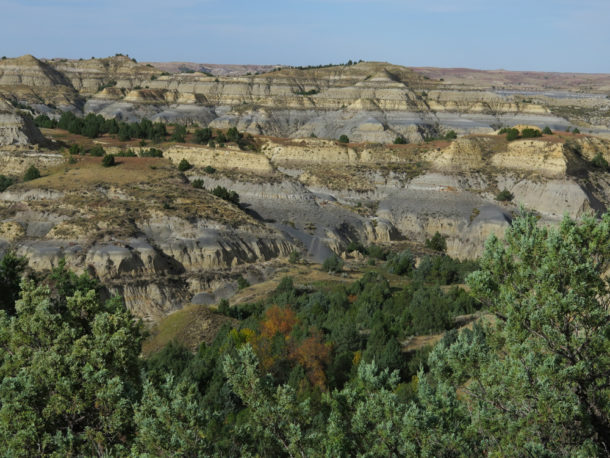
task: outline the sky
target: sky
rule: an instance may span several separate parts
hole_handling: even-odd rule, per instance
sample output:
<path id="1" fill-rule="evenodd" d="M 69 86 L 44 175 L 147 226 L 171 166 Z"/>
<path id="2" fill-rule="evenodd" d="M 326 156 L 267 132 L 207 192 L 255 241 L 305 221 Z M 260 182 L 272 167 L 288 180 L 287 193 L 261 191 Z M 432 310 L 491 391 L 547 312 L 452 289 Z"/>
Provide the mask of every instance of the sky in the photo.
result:
<path id="1" fill-rule="evenodd" d="M 345 62 L 349 60 L 385 61 L 406 66 L 459 67 L 486 69 L 610 73 L 610 0 L 246 0 L 0 0 L 0 55 L 11 57 L 27 54 L 48 58 L 55 57 L 76 58 L 103 57 L 123 53 L 142 61 L 185 61 L 202 63 L 312 65 Z"/>

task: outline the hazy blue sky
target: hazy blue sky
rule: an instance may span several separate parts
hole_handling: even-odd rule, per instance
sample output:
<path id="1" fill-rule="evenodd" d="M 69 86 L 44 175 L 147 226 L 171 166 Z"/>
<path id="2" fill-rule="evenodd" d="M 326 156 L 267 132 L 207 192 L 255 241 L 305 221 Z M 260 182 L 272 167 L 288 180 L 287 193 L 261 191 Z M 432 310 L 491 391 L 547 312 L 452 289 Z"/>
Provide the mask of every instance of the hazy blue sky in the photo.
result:
<path id="1" fill-rule="evenodd" d="M 39 57 L 100 57 L 122 52 L 140 60 L 307 65 L 346 61 L 350 59 L 376 60 L 411 66 L 463 67 L 493 69 L 591 72 L 610 72 L 610 0 L 270 0 L 0 0 L 0 55 L 15 56 L 29 53 Z"/>

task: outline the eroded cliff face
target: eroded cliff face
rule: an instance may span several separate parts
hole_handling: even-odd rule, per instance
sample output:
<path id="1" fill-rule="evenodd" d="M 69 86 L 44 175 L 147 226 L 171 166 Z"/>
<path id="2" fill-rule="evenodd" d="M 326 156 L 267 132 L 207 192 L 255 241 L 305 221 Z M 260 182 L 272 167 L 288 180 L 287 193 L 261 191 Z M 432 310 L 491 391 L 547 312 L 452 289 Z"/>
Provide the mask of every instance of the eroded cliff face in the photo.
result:
<path id="1" fill-rule="evenodd" d="M 31 105 L 37 112 L 59 113 L 54 107 L 87 113 L 92 112 L 132 121 L 145 117 L 160 121 L 195 123 L 220 128 L 233 127 L 254 134 L 297 138 L 316 137 L 334 139 L 345 133 L 354 141 L 390 143 L 399 135 L 411 142 L 421 142 L 424 137 L 441 135 L 451 129 L 461 133 L 490 133 L 498 126 L 523 123 L 562 129 L 573 124 L 600 134 L 610 134 L 609 102 L 601 92 L 603 81 L 598 79 L 591 93 L 583 93 L 581 88 L 567 85 L 552 92 L 542 86 L 523 92 L 502 83 L 497 87 L 484 78 L 459 80 L 429 77 L 421 71 L 380 62 L 362 62 L 355 65 L 307 69 L 285 68 L 262 74 L 234 76 L 214 76 L 201 73 L 166 74 L 149 64 L 139 64 L 125 56 L 77 61 L 62 59 L 42 61 L 30 56 L 0 61 L 0 95 Z"/>
<path id="2" fill-rule="evenodd" d="M 367 244 L 406 241 L 421 243 L 438 232 L 447 238 L 449 255 L 465 259 L 479 256 L 490 233 L 501 237 L 520 204 L 538 213 L 542 224 L 555 224 L 565 213 L 575 218 L 588 211 L 605 212 L 610 201 L 610 176 L 591 163 L 598 153 L 610 162 L 610 141 L 600 137 L 562 133 L 510 142 L 490 129 L 488 121 L 505 119 L 547 120 L 555 116 L 547 108 L 485 91 L 447 89 L 404 68 L 364 62 L 347 68 L 301 71 L 286 69 L 269 74 L 222 79 L 203 75 L 166 75 L 121 56 L 103 61 L 40 61 L 28 56 L 15 60 L 0 61 L 0 93 L 9 93 L 10 99 L 53 114 L 54 108 L 31 101 L 31 97 L 73 109 L 85 108 L 125 118 L 183 119 L 219 127 L 237 126 L 242 130 L 303 138 L 256 137 L 259 152 L 243 151 L 229 145 L 221 148 L 189 144 L 160 144 L 164 158 L 119 158 L 117 167 L 102 168 L 99 158 L 81 157 L 71 164 L 63 148 L 46 143 L 28 117 L 9 104 L 0 102 L 0 173 L 19 177 L 30 164 L 43 170 L 43 178 L 13 185 L 0 194 L 0 250 L 14 249 L 27 257 L 33 270 L 51 269 L 63 258 L 71 268 L 97 276 L 110 292 L 124 295 L 128 308 L 151 322 L 189 303 L 212 304 L 235 293 L 240 274 L 253 283 L 267 277 L 296 249 L 312 261 L 321 262 L 333 252 L 342 254 L 351 240 Z M 458 140 L 402 145 L 389 145 L 397 134 L 415 141 L 443 125 L 440 119 L 458 120 L 463 131 L 483 129 L 486 133 L 461 136 Z M 239 193 L 239 207 L 213 196 L 210 191 L 219 185 Z M 310 135 L 333 138 L 345 132 L 353 139 L 375 140 L 344 144 Z M 118 152 L 117 142 L 106 137 L 94 140 L 111 152 Z M 497 202 L 496 195 L 506 188 L 515 198 L 510 202 Z M 184 158 L 195 167 L 183 174 L 175 167 Z M 203 180 L 203 190 L 190 186 L 193 180 Z"/>
<path id="3" fill-rule="evenodd" d="M 31 182 L 15 185 L 0 195 L 0 211 L 2 215 L 0 237 L 4 250 L 11 246 L 27 258 L 31 267 L 36 270 L 52 269 L 63 257 L 69 267 L 79 272 L 86 271 L 98 277 L 110 291 L 123 293 L 128 307 L 145 319 L 154 320 L 190 302 L 193 297 L 202 292 L 214 293 L 221 285 L 231 288 L 232 280 L 241 273 L 248 275 L 249 270 L 257 271 L 266 261 L 287 256 L 294 247 L 281 233 L 258 222 L 235 206 L 185 182 L 167 161 L 151 160 L 143 164 L 136 158 L 124 158 L 116 168 L 123 168 L 112 178 L 105 180 L 102 175 L 114 173 L 92 159 L 83 158 L 60 175 L 52 174 Z"/>
<path id="4" fill-rule="evenodd" d="M 289 140 L 263 139 L 260 153 L 190 145 L 167 145 L 163 159 L 118 158 L 119 166 L 104 170 L 97 158 L 82 158 L 31 182 L 14 185 L 0 195 L 0 245 L 5 249 L 12 247 L 27 257 L 34 270 L 51 269 L 63 258 L 77 271 L 87 271 L 100 278 L 109 290 L 123 295 L 129 308 L 151 322 L 189 303 L 212 304 L 236 292 L 239 274 L 254 282 L 262 280 L 294 250 L 300 250 L 309 260 L 321 262 L 333 252 L 342 253 L 351 240 L 365 244 L 407 241 L 422 243 L 437 232 L 447 237 L 449 255 L 470 259 L 479 256 L 490 233 L 501 237 L 520 204 L 538 213 L 543 224 L 554 224 L 566 213 L 575 218 L 588 211 L 604 211 L 610 199 L 609 175 L 592 167 L 589 159 L 600 152 L 610 160 L 608 141 L 566 134 L 543 139 L 508 142 L 500 136 L 469 136 L 450 143 L 396 146 L 341 144 L 318 139 Z M 239 207 L 216 198 L 209 191 L 219 186 L 238 192 L 241 202 Z M 512 202 L 498 202 L 494 196 L 504 188 L 515 196 Z M 176 170 L 176 164 L 185 158 L 195 166 L 183 175 Z M 189 182 L 203 179 L 204 189 L 193 188 Z M 14 157 L 15 151 L 4 151 L 2 157 Z M 217 169 L 215 173 L 204 172 L 207 165 Z"/>

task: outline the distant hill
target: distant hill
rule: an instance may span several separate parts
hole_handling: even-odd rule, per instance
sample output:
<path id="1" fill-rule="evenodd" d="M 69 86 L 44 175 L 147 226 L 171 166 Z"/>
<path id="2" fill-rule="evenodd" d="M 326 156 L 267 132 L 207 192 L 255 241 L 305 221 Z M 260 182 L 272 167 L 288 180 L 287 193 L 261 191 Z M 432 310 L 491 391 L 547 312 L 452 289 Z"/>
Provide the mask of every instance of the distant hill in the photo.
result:
<path id="1" fill-rule="evenodd" d="M 266 73 L 276 68 L 283 67 L 280 65 L 243 65 L 221 64 L 195 63 L 191 62 L 144 62 L 144 64 L 149 64 L 162 71 L 170 73 L 182 73 L 197 72 L 208 73 L 217 76 L 238 76 L 247 74 Z"/>

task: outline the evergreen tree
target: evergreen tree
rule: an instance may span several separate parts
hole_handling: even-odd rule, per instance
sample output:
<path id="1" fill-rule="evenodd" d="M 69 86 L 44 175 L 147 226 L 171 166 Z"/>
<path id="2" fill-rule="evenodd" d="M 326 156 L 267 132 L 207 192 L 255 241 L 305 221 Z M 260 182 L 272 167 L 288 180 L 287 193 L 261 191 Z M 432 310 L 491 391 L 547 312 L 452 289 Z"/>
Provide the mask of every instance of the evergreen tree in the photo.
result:
<path id="1" fill-rule="evenodd" d="M 64 271 L 56 272 L 57 289 L 27 281 L 22 284 L 21 298 L 15 304 L 16 313 L 12 318 L 0 311 L 0 447 L 7 456 L 49 455 L 53 454 L 61 456 L 119 454 L 123 452 L 133 432 L 133 403 L 139 398 L 140 374 L 138 360 L 142 336 L 141 329 L 121 302 L 115 299 L 103 303 L 94 289 L 73 289 L 72 281 L 79 278 Z M 63 291 L 69 292 L 69 296 L 62 296 Z"/>

